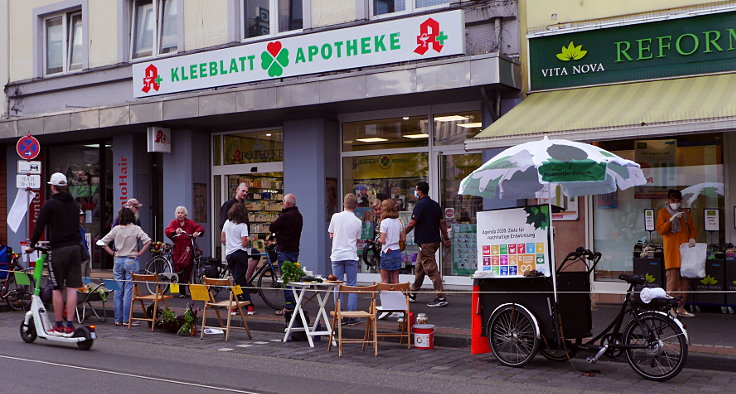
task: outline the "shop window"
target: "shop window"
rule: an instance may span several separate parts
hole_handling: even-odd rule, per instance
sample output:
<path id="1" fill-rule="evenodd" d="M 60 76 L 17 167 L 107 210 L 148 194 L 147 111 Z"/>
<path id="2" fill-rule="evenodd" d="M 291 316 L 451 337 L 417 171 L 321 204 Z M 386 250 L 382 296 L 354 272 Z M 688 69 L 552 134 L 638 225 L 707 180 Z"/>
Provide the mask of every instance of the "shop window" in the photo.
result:
<path id="1" fill-rule="evenodd" d="M 603 255 L 595 273 L 595 281 L 618 281 L 618 274 L 634 272 L 634 255 L 641 256 L 636 244 L 642 245 L 649 242 L 650 233 L 645 230 L 645 209 L 653 209 L 655 214 L 665 206 L 668 189 L 677 189 L 683 192 L 683 207 L 689 209 L 699 233 L 696 241 L 717 244 L 724 242 L 724 232 L 720 231 L 710 234 L 704 230 L 704 210 L 714 208 L 719 209 L 721 228 L 724 222 L 724 199 L 723 194 L 724 174 L 721 135 L 695 135 L 666 139 L 628 140 L 599 143 L 601 147 L 625 158 L 639 163 L 649 184 L 593 197 L 594 232 L 594 248 Z M 654 257 L 661 257 L 661 236 L 655 230 L 651 234 Z"/>
<path id="2" fill-rule="evenodd" d="M 354 212 L 363 222 L 361 237 L 358 243 L 358 251 L 361 261 L 361 272 L 377 272 L 366 265 L 363 259 L 362 250 L 367 240 L 373 239 L 376 235 L 377 218 L 374 214 L 372 207 L 376 200 L 391 198 L 396 202 L 401 221 L 406 225 L 410 219 L 416 199 L 413 194 L 418 181 L 427 179 L 429 175 L 429 166 L 428 153 L 402 153 L 396 154 L 343 158 L 343 181 L 344 193 L 355 193 L 358 198 L 358 206 Z M 407 247 L 402 254 L 404 261 L 403 269 L 405 273 L 411 273 L 411 267 L 416 258 L 418 249 L 413 240 L 413 231 L 407 235 Z"/>
<path id="3" fill-rule="evenodd" d="M 302 29 L 303 27 L 303 0 L 241 0 L 241 7 L 242 13 L 241 36 L 243 39 Z"/>
<path id="4" fill-rule="evenodd" d="M 433 117 L 434 125 L 434 144 L 440 145 L 463 144 L 466 139 L 472 138 L 482 130 L 481 115 L 480 111 L 473 111 L 471 112 L 449 113 L 436 115 Z"/>
<path id="5" fill-rule="evenodd" d="M 84 50 L 82 29 L 83 25 L 82 20 L 82 12 L 78 10 L 48 17 L 44 21 L 44 69 L 46 75 L 62 73 L 82 69 L 83 65 L 83 54 Z"/>
<path id="6" fill-rule="evenodd" d="M 454 1 L 456 2 L 459 0 L 372 0 L 371 3 L 372 11 L 372 15 L 376 16 L 386 14 L 397 12 L 407 11 L 411 12 L 423 8 L 443 5 L 448 4 Z"/>
<path id="7" fill-rule="evenodd" d="M 415 147 L 427 147 L 429 138 L 428 121 L 425 115 L 412 117 L 406 116 L 401 118 L 386 119 L 356 122 L 343 123 L 343 152 L 383 149 Z"/>
<path id="8" fill-rule="evenodd" d="M 135 59 L 176 52 L 179 50 L 179 0 L 133 0 L 132 5 L 131 32 L 131 58 Z"/>
<path id="9" fill-rule="evenodd" d="M 283 161 L 283 132 L 280 130 L 268 130 L 264 131 L 228 134 L 223 136 L 224 142 L 223 165 L 265 162 L 278 162 Z"/>

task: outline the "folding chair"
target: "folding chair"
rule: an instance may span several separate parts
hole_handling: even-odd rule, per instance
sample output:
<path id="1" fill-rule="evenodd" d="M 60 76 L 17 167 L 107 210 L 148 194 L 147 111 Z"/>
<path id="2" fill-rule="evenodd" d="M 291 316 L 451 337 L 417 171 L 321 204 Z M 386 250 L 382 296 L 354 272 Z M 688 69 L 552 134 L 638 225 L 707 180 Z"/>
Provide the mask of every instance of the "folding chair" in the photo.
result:
<path id="1" fill-rule="evenodd" d="M 133 320 L 142 321 L 146 321 L 151 323 L 151 332 L 155 329 L 159 302 L 163 302 L 164 306 L 167 306 L 166 300 L 174 297 L 170 295 L 163 295 L 162 286 L 156 274 L 138 274 L 132 273 L 133 287 L 133 293 L 131 303 L 131 307 L 128 322 L 128 329 L 131 330 Z M 153 294 L 142 295 L 139 286 L 139 282 L 143 283 L 148 282 L 153 282 L 156 284 L 155 291 Z M 139 302 L 146 318 L 133 318 L 133 306 L 137 300 Z M 152 316 L 149 316 L 144 301 L 153 301 L 153 307 Z"/>
<path id="2" fill-rule="evenodd" d="M 376 308 L 378 314 L 384 313 L 401 312 L 404 314 L 404 324 L 400 333 L 377 332 L 378 337 L 400 337 L 400 344 L 403 343 L 403 339 L 407 338 L 407 348 L 410 349 L 411 345 L 410 333 L 408 328 L 408 324 L 410 313 L 410 302 L 409 295 L 410 283 L 406 283 L 394 284 L 381 283 L 377 284 L 377 288 L 381 305 Z"/>
<path id="3" fill-rule="evenodd" d="M 333 343 L 335 329 L 337 329 L 337 340 L 339 357 L 342 357 L 342 347 L 343 343 L 362 343 L 362 349 L 364 352 L 366 343 L 372 343 L 374 348 L 374 356 L 377 356 L 378 351 L 376 334 L 377 330 L 376 295 L 377 285 L 359 287 L 355 286 L 339 285 L 337 294 L 335 310 L 330 313 L 333 317 L 332 322 L 332 329 L 328 346 L 328 351 L 330 351 Z M 351 339 L 343 338 L 342 327 L 341 322 L 343 318 L 366 318 L 366 328 L 362 339 Z M 355 310 L 357 311 L 343 311 L 340 299 L 342 294 L 370 294 L 370 303 L 367 311 Z"/>
<path id="4" fill-rule="evenodd" d="M 242 307 L 252 304 L 250 301 L 242 301 L 238 300 L 233 292 L 233 287 L 232 276 L 225 279 L 219 279 L 204 277 L 204 283 L 207 287 L 209 297 L 209 301 L 205 301 L 202 317 L 202 326 L 200 339 L 204 338 L 205 328 L 225 329 L 225 341 L 228 341 L 231 328 L 243 329 L 247 332 L 249 339 L 253 339 L 251 333 L 246 321 L 246 316 L 243 311 Z M 208 307 L 214 309 L 219 325 L 220 326 L 207 326 L 206 323 Z M 231 327 L 231 314 L 230 312 L 232 308 L 236 308 L 241 319 L 243 327 Z M 220 292 L 224 286 L 228 292 L 228 300 L 216 301 L 214 294 Z M 224 326 L 219 311 L 221 309 L 225 309 L 227 317 L 226 323 Z M 248 289 L 243 290 L 248 292 Z"/>

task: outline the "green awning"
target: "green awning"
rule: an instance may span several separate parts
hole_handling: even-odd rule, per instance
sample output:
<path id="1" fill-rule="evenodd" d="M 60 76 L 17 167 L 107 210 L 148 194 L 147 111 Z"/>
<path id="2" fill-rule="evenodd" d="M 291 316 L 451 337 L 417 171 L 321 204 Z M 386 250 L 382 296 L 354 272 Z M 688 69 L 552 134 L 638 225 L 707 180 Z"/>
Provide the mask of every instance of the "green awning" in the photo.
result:
<path id="1" fill-rule="evenodd" d="M 682 133 L 723 131 L 736 128 L 736 74 L 726 74 L 684 78 L 532 93 L 528 97 L 473 138 L 465 141 L 466 149 L 471 150 L 511 146 L 528 141 L 540 139 L 544 136 L 577 140 L 607 140 L 641 136 L 670 135 Z"/>

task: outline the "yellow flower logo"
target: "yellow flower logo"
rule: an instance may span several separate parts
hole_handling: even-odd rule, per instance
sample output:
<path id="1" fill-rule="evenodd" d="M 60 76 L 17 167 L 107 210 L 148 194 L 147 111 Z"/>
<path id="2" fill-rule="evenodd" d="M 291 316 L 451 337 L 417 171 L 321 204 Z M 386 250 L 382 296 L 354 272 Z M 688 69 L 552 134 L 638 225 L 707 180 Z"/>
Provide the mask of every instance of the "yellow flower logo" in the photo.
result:
<path id="1" fill-rule="evenodd" d="M 561 51 L 562 52 L 555 55 L 559 60 L 567 62 L 567 61 L 576 60 L 582 59 L 587 53 L 587 51 L 582 49 L 582 45 L 575 46 L 574 42 L 572 40 L 567 47 L 562 46 Z"/>
<path id="2" fill-rule="evenodd" d="M 700 280 L 701 283 L 707 285 L 714 285 L 718 283 L 717 279 L 716 279 L 710 275 L 707 275 L 706 277 Z"/>

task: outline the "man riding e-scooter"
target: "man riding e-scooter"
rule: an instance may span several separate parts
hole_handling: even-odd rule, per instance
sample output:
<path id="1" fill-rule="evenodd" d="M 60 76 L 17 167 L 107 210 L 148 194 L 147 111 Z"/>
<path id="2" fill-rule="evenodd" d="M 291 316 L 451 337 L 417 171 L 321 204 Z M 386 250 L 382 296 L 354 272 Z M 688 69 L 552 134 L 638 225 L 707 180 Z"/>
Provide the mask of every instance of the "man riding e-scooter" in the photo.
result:
<path id="1" fill-rule="evenodd" d="M 68 186 L 67 179 L 64 174 L 57 172 L 50 176 L 51 198 L 43 205 L 26 252 L 32 252 L 45 228 L 50 246 L 48 261 L 49 272 L 53 287 L 53 300 L 55 325 L 46 332 L 52 335 L 65 336 L 73 336 L 75 329 L 72 321 L 77 303 L 77 288 L 82 287 L 79 218 L 79 207 L 67 190 Z M 63 293 L 66 288 L 66 322 L 64 322 L 64 304 Z"/>

